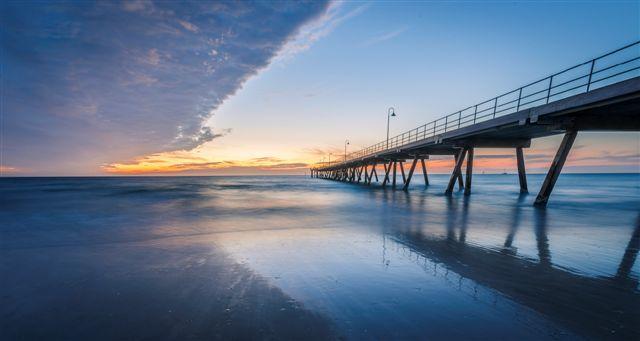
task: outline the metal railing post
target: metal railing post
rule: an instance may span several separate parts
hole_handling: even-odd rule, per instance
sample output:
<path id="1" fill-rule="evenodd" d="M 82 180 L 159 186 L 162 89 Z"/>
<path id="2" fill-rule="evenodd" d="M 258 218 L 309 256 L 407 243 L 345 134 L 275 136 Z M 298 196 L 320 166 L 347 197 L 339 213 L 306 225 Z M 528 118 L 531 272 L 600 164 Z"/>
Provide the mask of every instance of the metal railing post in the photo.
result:
<path id="1" fill-rule="evenodd" d="M 521 99 L 522 92 L 523 88 L 520 88 L 519 91 L 519 95 L 518 99 L 516 112 L 520 111 L 519 110 Z"/>
<path id="2" fill-rule="evenodd" d="M 548 105 L 549 101 L 551 90 L 553 78 L 553 76 L 550 76 L 549 79 L 549 84 L 547 93 L 546 102 Z"/>
<path id="3" fill-rule="evenodd" d="M 473 120 L 473 124 L 477 123 L 476 122 L 477 110 L 478 105 L 475 105 L 474 114 Z"/>
<path id="4" fill-rule="evenodd" d="M 458 128 L 460 128 L 461 122 L 461 112 L 463 111 L 460 111 L 458 117 Z"/>
<path id="5" fill-rule="evenodd" d="M 591 82 L 594 68 L 595 63 L 595 59 L 593 59 L 591 63 L 590 71 L 587 86 L 586 91 L 587 93 L 590 89 Z"/>
<path id="6" fill-rule="evenodd" d="M 496 97 L 494 101 L 494 106 L 493 117 L 494 119 L 496 114 L 497 108 L 497 103 L 498 97 Z"/>

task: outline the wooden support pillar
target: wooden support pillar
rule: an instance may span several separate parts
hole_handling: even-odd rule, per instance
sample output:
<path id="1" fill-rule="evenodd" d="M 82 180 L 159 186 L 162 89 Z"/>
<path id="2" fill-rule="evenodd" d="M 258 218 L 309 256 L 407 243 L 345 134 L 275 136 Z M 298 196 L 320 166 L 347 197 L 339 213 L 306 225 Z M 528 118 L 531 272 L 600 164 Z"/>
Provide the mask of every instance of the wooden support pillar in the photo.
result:
<path id="1" fill-rule="evenodd" d="M 392 187 L 395 188 L 396 186 L 396 182 L 397 166 L 397 162 L 395 159 L 393 162 L 393 172 L 392 183 Z"/>
<path id="2" fill-rule="evenodd" d="M 428 177 L 427 170 L 424 158 L 421 158 L 421 162 L 422 168 L 425 184 L 426 187 L 427 185 L 428 187 L 429 183 Z"/>
<path id="3" fill-rule="evenodd" d="M 373 175 L 375 175 L 376 181 L 377 182 L 379 181 L 376 169 L 376 165 L 378 165 L 374 163 L 374 166 L 372 170 Z"/>
<path id="4" fill-rule="evenodd" d="M 409 171 L 408 175 L 404 184 L 403 190 L 407 191 L 412 177 L 418 160 L 418 157 L 416 156 L 413 161 Z"/>
<path id="5" fill-rule="evenodd" d="M 467 159 L 466 176 L 466 180 L 464 192 L 464 195 L 470 195 L 471 193 L 472 174 L 473 172 L 473 164 L 474 148 L 470 146 L 467 150 Z"/>
<path id="6" fill-rule="evenodd" d="M 403 181 L 403 184 L 406 183 L 406 179 L 405 172 L 403 165 L 404 161 L 399 161 L 400 168 Z"/>
<path id="7" fill-rule="evenodd" d="M 382 185 L 384 188 L 389 181 L 389 174 L 391 169 L 392 163 L 392 161 L 390 161 L 387 165 L 386 161 L 385 163 L 383 163 L 385 170 L 385 177 L 383 181 Z"/>
<path id="8" fill-rule="evenodd" d="M 461 170 L 458 174 L 457 178 L 459 189 L 463 189 L 463 182 Z M 455 162 L 457 162 L 459 156 L 457 153 L 454 157 Z"/>
<path id="9" fill-rule="evenodd" d="M 577 135 L 577 131 L 567 131 L 565 134 L 544 181 L 540 191 L 535 201 L 534 205 L 539 206 L 546 206 L 547 202 L 556 182 Z"/>
<path id="10" fill-rule="evenodd" d="M 523 152 L 523 148 L 521 147 L 516 147 L 517 163 L 519 179 L 520 189 L 520 193 L 528 193 L 528 189 L 526 175 L 524 157 Z"/>
<path id="11" fill-rule="evenodd" d="M 458 154 L 456 158 L 456 162 L 449 182 L 447 188 L 445 192 L 445 194 L 451 194 L 455 185 L 455 183 L 457 179 L 461 178 L 461 168 L 464 161 L 465 156 L 466 152 L 466 149 L 461 149 Z"/>
<path id="12" fill-rule="evenodd" d="M 369 179 L 369 165 L 364 165 L 364 183 L 367 184 L 367 179 Z"/>

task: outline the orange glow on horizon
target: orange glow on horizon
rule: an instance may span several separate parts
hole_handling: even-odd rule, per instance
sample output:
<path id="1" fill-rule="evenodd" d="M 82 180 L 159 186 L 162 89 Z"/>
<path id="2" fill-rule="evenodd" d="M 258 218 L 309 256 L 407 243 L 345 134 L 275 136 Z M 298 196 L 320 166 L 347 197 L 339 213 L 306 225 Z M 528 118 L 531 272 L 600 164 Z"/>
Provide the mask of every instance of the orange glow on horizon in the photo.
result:
<path id="1" fill-rule="evenodd" d="M 309 166 L 308 162 L 295 160 L 291 161 L 273 157 L 262 157 L 239 160 L 218 160 L 198 155 L 198 153 L 183 151 L 167 152 L 157 153 L 137 158 L 130 162 L 112 163 L 101 166 L 102 170 L 110 174 L 129 175 L 195 172 L 202 173 L 221 171 L 228 171 L 236 173 L 240 173 L 249 171 L 280 172 L 300 172 L 306 170 Z"/>

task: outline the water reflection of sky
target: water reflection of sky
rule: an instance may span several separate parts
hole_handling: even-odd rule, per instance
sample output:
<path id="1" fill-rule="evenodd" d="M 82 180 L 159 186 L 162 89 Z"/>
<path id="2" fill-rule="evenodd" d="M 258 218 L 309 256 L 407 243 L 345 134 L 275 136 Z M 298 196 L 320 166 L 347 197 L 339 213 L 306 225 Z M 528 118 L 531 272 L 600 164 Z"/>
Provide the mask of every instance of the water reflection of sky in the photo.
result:
<path id="1" fill-rule="evenodd" d="M 348 337 L 412 338 L 467 338 L 471 335 L 498 338 L 544 338 L 556 335 L 568 335 L 566 330 L 547 321 L 538 314 L 491 289 L 478 284 L 451 271 L 443 264 L 431 261 L 389 237 L 363 231 L 342 231 L 332 230 L 282 231 L 268 234 L 256 233 L 251 235 L 225 234 L 216 239 L 236 259 L 269 278 L 272 283 L 309 308 L 320 311 L 331 317 Z"/>
<path id="2" fill-rule="evenodd" d="M 635 260 L 640 240 L 640 183 L 637 175 L 562 175 L 547 210 L 532 208 L 533 195 L 520 196 L 515 176 L 474 176 L 474 192 L 469 198 L 455 192 L 451 198 L 441 195 L 447 177 L 434 175 L 427 190 L 417 182 L 409 193 L 296 177 L 261 177 L 21 180 L 3 180 L 0 216 L 2 222 L 2 276 L 44 266 L 46 257 L 59 259 L 57 276 L 43 277 L 31 272 L 23 274 L 36 288 L 63 282 L 58 294 L 64 303 L 69 277 L 89 279 L 104 266 L 102 259 L 118 258 L 117 266 L 106 267 L 103 273 L 119 283 L 131 281 L 158 293 L 170 287 L 190 293 L 178 283 L 186 281 L 199 288 L 209 278 L 218 283 L 266 283 L 277 290 L 284 302 L 298 302 L 297 316 L 306 316 L 306 323 L 329 320 L 338 336 L 389 338 L 571 338 L 578 335 L 601 337 L 637 337 L 640 318 L 638 282 L 640 266 Z M 8 282 L 5 292 L 23 296 L 22 289 L 34 295 L 32 305 L 37 310 L 48 305 L 35 288 L 16 280 Z M 183 299 L 198 307 L 226 300 L 218 293 L 204 297 L 195 289 Z M 247 312 L 253 301 L 265 298 L 245 288 L 230 308 L 241 302 Z M 156 271 L 176 273 L 171 279 L 144 280 Z M 538 188 L 541 176 L 530 176 L 530 188 Z M 92 257 L 83 257 L 82 247 L 90 247 Z M 16 306 L 8 293 L 3 302 Z M 86 290 L 85 295 L 98 295 L 95 288 Z M 237 269 L 229 274 L 220 270 Z M 122 311 L 113 307 L 115 316 Z"/>

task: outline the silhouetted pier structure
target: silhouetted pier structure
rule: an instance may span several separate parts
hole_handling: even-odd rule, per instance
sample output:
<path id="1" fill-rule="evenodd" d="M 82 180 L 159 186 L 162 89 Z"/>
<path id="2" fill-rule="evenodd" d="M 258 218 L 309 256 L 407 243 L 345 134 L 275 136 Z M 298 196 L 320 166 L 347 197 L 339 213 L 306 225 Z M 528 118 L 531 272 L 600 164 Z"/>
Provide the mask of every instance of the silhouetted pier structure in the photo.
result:
<path id="1" fill-rule="evenodd" d="M 346 155 L 343 160 L 316 164 L 310 169 L 313 177 L 370 185 L 382 177 L 382 186 L 386 187 L 389 183 L 395 189 L 398 167 L 402 177 L 403 190 L 408 189 L 419 161 L 423 173 L 425 184 L 429 185 L 426 160 L 432 155 L 452 155 L 456 161 L 445 193 L 451 194 L 457 181 L 466 196 L 471 193 L 474 150 L 478 148 L 511 148 L 515 150 L 521 192 L 528 192 L 523 149 L 530 147 L 531 139 L 560 134 L 564 135 L 534 204 L 545 206 L 579 131 L 640 131 L 640 45 L 639 41 L 478 104 L 474 105 L 358 151 Z M 466 178 L 463 182 L 462 172 L 466 160 Z M 407 173 L 404 166 L 408 159 L 411 163 Z M 377 174 L 380 165 L 385 169 L 383 173 Z"/>

